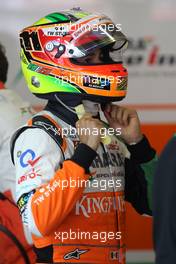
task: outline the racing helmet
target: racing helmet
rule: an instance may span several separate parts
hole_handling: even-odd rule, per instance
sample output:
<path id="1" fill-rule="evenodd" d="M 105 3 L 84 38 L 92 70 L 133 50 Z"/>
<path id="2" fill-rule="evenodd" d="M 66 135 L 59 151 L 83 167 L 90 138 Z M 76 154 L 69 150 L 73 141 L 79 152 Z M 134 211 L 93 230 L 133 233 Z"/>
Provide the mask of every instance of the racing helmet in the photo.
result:
<path id="1" fill-rule="evenodd" d="M 38 97 L 51 100 L 55 94 L 64 101 L 67 98 L 77 98 L 101 102 L 107 101 L 117 101 L 121 100 L 125 97 L 127 90 L 128 73 L 126 69 L 123 65 L 123 55 L 128 43 L 126 36 L 122 33 L 120 27 L 114 24 L 110 18 L 102 14 L 85 12 L 78 8 L 73 9 L 47 15 L 39 20 L 31 26 L 25 28 L 20 32 L 21 58 L 22 70 L 26 81 L 31 92 Z M 83 63 L 81 59 L 87 58 L 98 50 L 101 51 L 101 63 Z"/>

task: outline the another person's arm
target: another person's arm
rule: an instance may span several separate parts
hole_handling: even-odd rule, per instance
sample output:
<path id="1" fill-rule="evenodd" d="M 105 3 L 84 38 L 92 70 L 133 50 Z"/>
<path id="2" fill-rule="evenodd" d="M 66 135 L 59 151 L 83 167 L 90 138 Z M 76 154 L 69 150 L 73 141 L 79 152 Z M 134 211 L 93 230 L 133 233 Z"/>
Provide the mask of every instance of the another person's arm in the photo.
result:
<path id="1" fill-rule="evenodd" d="M 125 162 L 126 177 L 125 178 L 126 185 L 125 186 L 125 197 L 127 201 L 131 203 L 138 213 L 145 214 L 152 215 L 152 211 L 153 207 L 152 202 L 152 195 L 154 175 L 155 169 L 157 162 L 157 156 L 155 151 L 150 145 L 148 139 L 144 136 L 140 142 L 135 145 L 127 145 L 128 149 L 131 155 L 130 159 L 126 159 Z"/>

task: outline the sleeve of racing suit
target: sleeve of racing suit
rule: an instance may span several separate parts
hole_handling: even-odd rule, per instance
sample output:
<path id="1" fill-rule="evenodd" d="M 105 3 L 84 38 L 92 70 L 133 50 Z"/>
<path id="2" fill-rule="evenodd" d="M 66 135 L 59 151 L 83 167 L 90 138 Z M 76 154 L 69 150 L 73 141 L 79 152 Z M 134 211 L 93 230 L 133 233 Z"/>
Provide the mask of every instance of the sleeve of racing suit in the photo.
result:
<path id="1" fill-rule="evenodd" d="M 78 181 L 88 179 L 88 169 L 96 155 L 96 152 L 84 144 L 79 144 L 77 148 L 72 155 L 72 157 L 68 160 L 63 161 L 59 147 L 49 135 L 44 131 L 38 128 L 30 128 L 26 130 L 17 138 L 14 149 L 14 157 L 16 170 L 17 192 L 16 200 L 21 212 L 23 220 L 28 226 L 29 230 L 36 236 L 44 236 L 49 235 L 52 231 L 56 229 L 63 220 L 70 212 L 81 195 L 84 189 L 84 185 L 80 187 Z M 71 187 L 70 180 L 74 180 L 74 186 Z"/>
<path id="2" fill-rule="evenodd" d="M 155 151 L 150 145 L 148 139 L 144 136 L 142 140 L 138 144 L 134 145 L 127 145 L 128 149 L 131 154 L 130 159 L 125 159 L 126 179 L 125 177 L 126 182 L 125 187 L 125 197 L 126 201 L 130 202 L 137 212 L 141 214 L 145 214 L 152 215 L 152 199 L 153 179 L 156 165 L 157 161 L 157 156 Z"/>

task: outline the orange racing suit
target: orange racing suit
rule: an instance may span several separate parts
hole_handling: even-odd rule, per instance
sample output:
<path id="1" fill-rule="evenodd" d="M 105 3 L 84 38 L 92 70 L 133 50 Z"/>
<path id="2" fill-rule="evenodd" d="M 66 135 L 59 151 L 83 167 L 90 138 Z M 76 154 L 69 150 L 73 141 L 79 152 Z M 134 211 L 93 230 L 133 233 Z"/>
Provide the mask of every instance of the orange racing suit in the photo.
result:
<path id="1" fill-rule="evenodd" d="M 135 146 L 127 146 L 117 138 L 113 136 L 110 144 L 105 145 L 101 143 L 96 152 L 84 144 L 80 144 L 78 136 L 70 131 L 75 128 L 69 124 L 69 118 L 62 119 L 49 111 L 43 111 L 34 117 L 32 121 L 29 121 L 28 126 L 21 128 L 14 136 L 12 147 L 13 158 L 16 169 L 17 185 L 16 200 L 22 215 L 22 219 L 32 233 L 38 263 L 108 263 L 125 264 L 125 199 L 132 203 L 139 213 L 151 214 L 150 202 L 148 198 L 150 193 L 152 181 L 152 172 L 155 162 L 155 152 L 150 146 L 148 140 L 144 137 L 142 141 Z M 146 170 L 149 165 L 151 170 Z"/>

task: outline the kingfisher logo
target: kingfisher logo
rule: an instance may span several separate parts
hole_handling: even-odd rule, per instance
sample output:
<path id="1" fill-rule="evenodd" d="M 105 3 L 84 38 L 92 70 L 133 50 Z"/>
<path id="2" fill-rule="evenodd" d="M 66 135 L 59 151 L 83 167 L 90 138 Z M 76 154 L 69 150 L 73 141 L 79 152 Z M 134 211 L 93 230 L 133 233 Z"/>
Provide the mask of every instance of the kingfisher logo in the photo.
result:
<path id="1" fill-rule="evenodd" d="M 139 66 L 144 65 L 152 67 L 153 66 L 176 66 L 176 53 L 171 52 L 167 52 L 161 51 L 162 47 L 160 45 L 153 36 L 147 36 L 149 37 L 145 37 L 136 39 L 129 39 L 129 44 L 128 49 L 124 56 L 124 60 L 125 64 L 132 67 L 133 66 Z"/>
<path id="2" fill-rule="evenodd" d="M 112 196 L 106 197 L 107 196 L 101 197 L 89 197 L 86 195 L 84 195 L 80 200 L 76 202 L 75 213 L 77 215 L 82 215 L 87 218 L 94 214 L 108 214 L 113 211 L 116 211 L 125 212 L 125 204 L 123 196 L 113 197 Z"/>

